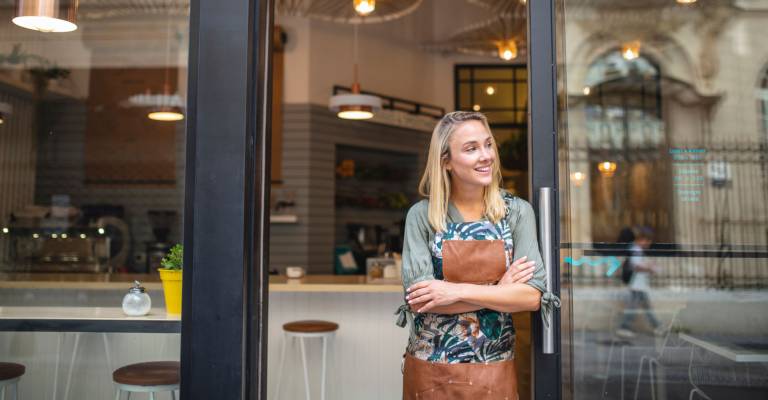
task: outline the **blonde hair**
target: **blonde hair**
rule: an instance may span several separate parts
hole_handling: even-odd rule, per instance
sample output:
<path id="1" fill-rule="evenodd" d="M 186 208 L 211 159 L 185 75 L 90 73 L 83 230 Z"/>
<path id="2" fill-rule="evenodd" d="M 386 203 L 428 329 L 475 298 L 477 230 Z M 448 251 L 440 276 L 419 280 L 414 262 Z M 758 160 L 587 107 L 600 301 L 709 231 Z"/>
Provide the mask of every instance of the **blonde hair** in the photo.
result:
<path id="1" fill-rule="evenodd" d="M 426 167 L 423 175 L 419 184 L 419 193 L 428 198 L 428 220 L 432 228 L 437 232 L 443 232 L 446 228 L 446 219 L 451 191 L 451 185 L 450 174 L 444 165 L 450 158 L 449 140 L 456 129 L 463 123 L 470 121 L 477 121 L 482 123 L 490 135 L 494 151 L 496 155 L 492 164 L 492 182 L 484 189 L 484 216 L 495 224 L 505 216 L 505 206 L 500 187 L 502 180 L 497 147 L 489 126 L 487 119 L 482 113 L 457 111 L 446 114 L 438 123 L 433 131 L 430 143 Z"/>

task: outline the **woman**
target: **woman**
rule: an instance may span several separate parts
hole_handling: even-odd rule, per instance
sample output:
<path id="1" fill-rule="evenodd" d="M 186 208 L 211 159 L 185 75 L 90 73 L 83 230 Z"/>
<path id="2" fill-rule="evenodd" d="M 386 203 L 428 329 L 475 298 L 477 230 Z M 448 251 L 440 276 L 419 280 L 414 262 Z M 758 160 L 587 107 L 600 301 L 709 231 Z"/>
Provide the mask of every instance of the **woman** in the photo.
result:
<path id="1" fill-rule="evenodd" d="M 514 329 L 510 313 L 538 310 L 540 305 L 550 306 L 551 293 L 541 302 L 545 275 L 537 243 L 534 213 L 529 203 L 500 189 L 501 177 L 496 144 L 484 115 L 476 112 L 453 112 L 444 116 L 433 131 L 426 168 L 419 186 L 420 193 L 427 198 L 412 206 L 407 215 L 403 254 L 403 278 L 407 305 L 401 306 L 398 324 L 404 327 L 406 319 L 411 322 L 411 332 L 403 364 L 403 399 L 517 399 L 517 385 L 513 361 Z"/>

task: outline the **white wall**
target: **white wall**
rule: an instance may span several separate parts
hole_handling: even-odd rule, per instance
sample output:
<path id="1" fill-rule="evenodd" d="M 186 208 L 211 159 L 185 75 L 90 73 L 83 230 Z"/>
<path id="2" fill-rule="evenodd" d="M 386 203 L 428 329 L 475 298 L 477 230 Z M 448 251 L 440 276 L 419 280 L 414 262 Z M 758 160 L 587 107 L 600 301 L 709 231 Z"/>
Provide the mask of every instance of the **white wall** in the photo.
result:
<path id="1" fill-rule="evenodd" d="M 359 77 L 362 89 L 387 95 L 439 106 L 451 111 L 454 107 L 454 89 L 453 68 L 456 63 L 502 63 L 499 59 L 458 55 L 444 55 L 425 50 L 423 46 L 446 38 L 461 28 L 488 18 L 490 14 L 485 10 L 468 4 L 463 0 L 446 0 L 434 1 L 426 0 L 414 13 L 391 22 L 360 25 L 358 33 L 358 49 Z M 334 84 L 351 87 L 353 76 L 353 26 L 284 15 L 278 15 L 275 22 L 284 28 L 288 37 L 285 56 L 285 102 L 327 105 Z"/>

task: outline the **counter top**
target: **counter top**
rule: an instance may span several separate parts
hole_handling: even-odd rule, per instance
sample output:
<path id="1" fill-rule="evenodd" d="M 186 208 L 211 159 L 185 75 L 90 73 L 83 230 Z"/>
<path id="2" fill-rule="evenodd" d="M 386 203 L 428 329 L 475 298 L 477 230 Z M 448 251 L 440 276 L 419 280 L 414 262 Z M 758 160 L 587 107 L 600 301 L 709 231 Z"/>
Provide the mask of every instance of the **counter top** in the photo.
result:
<path id="1" fill-rule="evenodd" d="M 403 289 L 401 284 L 382 284 L 366 283 L 366 277 L 362 275 L 308 275 L 299 279 L 290 279 L 284 276 L 270 276 L 269 288 L 270 292 L 375 292 L 402 293 Z"/>
<path id="2" fill-rule="evenodd" d="M 120 307 L 34 307 L 20 306 L 10 307 L 0 306 L 0 331 L 57 331 L 80 332 L 133 332 L 156 333 L 180 333 L 180 315 L 168 315 L 163 308 L 152 308 L 148 315 L 140 317 L 130 317 L 125 315 Z"/>
<path id="3" fill-rule="evenodd" d="M 127 290 L 135 279 L 139 281 L 149 290 L 162 290 L 162 285 L 157 274 L 116 274 L 62 273 L 0 273 L 0 289 L 66 289 L 89 290 Z M 269 291 L 274 292 L 371 292 L 402 293 L 403 289 L 400 284 L 380 284 L 366 283 L 364 275 L 308 275 L 299 279 L 292 279 L 279 275 L 270 276 Z"/>

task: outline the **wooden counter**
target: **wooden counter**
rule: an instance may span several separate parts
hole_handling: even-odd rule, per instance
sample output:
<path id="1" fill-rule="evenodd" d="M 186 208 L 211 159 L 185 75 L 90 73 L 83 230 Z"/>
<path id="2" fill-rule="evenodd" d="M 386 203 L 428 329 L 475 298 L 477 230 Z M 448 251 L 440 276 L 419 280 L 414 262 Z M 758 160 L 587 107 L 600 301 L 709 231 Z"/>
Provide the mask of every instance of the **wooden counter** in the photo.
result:
<path id="1" fill-rule="evenodd" d="M 135 279 L 140 281 L 142 285 L 149 290 L 162 290 L 161 283 L 157 274 L 99 274 L 77 273 L 0 273 L 0 289 L 64 289 L 87 290 L 127 290 Z M 275 292 L 327 292 L 332 293 L 379 292 L 394 293 L 403 291 L 401 284 L 370 284 L 365 282 L 365 276 L 357 275 L 309 275 L 299 279 L 289 279 L 284 276 L 270 276 L 269 290 Z"/>

